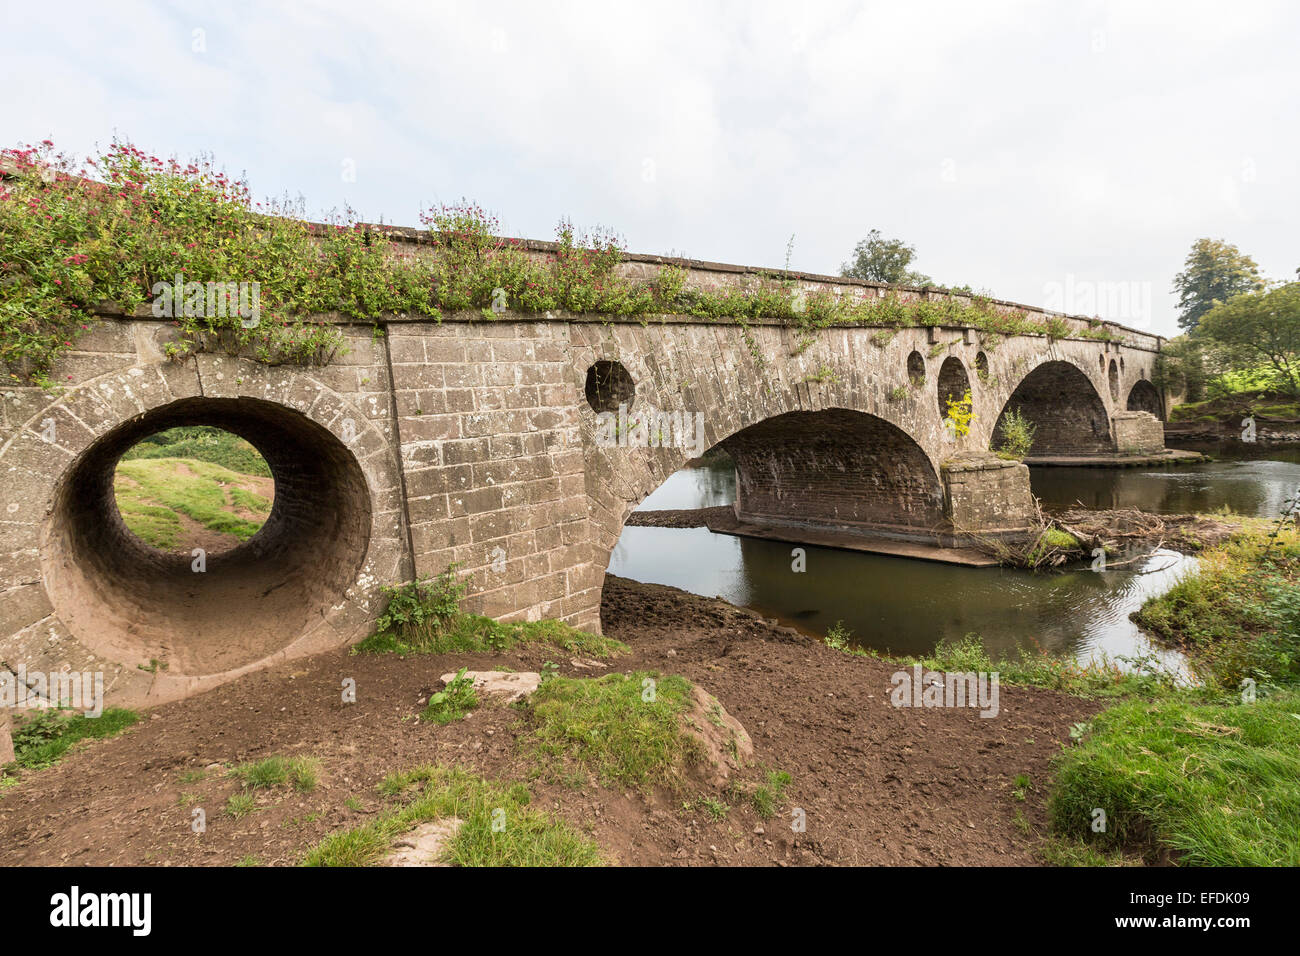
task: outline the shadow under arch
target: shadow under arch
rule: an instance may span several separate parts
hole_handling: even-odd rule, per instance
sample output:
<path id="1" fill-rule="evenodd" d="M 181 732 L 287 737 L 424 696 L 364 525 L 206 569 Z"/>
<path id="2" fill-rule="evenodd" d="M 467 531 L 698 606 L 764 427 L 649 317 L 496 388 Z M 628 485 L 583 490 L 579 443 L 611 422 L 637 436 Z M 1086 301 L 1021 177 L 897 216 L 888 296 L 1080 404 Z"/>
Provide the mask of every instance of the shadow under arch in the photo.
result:
<path id="1" fill-rule="evenodd" d="M 993 431 L 994 444 L 1000 441 L 1004 421 L 1010 412 L 1018 410 L 1036 427 L 1030 457 L 1048 455 L 1081 455 L 1114 452 L 1109 418 L 1104 401 L 1086 374 L 1070 361 L 1052 360 L 1039 365 L 1025 376 L 1004 405 Z"/>
<path id="2" fill-rule="evenodd" d="M 1146 380 L 1138 380 L 1131 389 L 1127 398 L 1126 407 L 1128 411 L 1147 411 L 1162 420 L 1165 418 L 1163 404 L 1160 393 L 1152 383 Z"/>

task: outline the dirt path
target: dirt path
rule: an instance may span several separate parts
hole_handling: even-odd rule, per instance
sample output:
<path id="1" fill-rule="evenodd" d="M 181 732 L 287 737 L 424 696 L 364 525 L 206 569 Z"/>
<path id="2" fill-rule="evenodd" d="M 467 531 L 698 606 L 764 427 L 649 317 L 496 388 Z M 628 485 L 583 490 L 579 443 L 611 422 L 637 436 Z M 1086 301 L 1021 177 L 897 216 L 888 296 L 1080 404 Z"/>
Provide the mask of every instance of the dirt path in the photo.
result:
<path id="1" fill-rule="evenodd" d="M 1085 720 L 1098 706 L 1059 694 L 1003 687 L 998 717 L 986 720 L 975 709 L 895 709 L 887 700 L 894 664 L 840 653 L 742 610 L 662 586 L 637 584 L 610 576 L 605 588 L 606 632 L 632 645 L 632 653 L 613 664 L 619 670 L 646 668 L 683 674 L 714 693 L 754 738 L 757 780 L 767 769 L 786 771 L 793 779 L 777 818 L 764 822 L 748 807 L 735 806 L 721 822 L 681 808 L 682 796 L 621 794 L 595 787 L 579 793 L 553 784 L 532 783 L 535 804 L 558 813 L 592 835 L 610 860 L 627 864 L 1034 864 L 1034 838 L 1026 833 L 1045 828 L 1043 806 L 1050 762 L 1074 721 Z M 296 864 L 306 848 L 335 828 L 359 826 L 382 806 L 374 787 L 386 773 L 433 761 L 465 764 L 488 776 L 527 779 L 527 765 L 516 744 L 520 717 L 510 708 L 486 705 L 465 721 L 441 727 L 416 721 L 420 699 L 438 684 L 438 675 L 460 667 L 534 669 L 553 658 L 566 674 L 589 675 L 553 648 L 523 647 L 501 654 L 453 654 L 402 659 L 329 653 L 262 672 L 202 696 L 158 708 L 121 737 L 91 745 L 0 794 L 0 864 L 229 864 L 250 857 L 261 863 Z M 258 811 L 235 821 L 221 809 L 237 784 L 220 769 L 188 778 L 212 764 L 230 765 L 275 754 L 316 756 L 321 761 L 322 783 L 313 793 L 260 796 Z M 1034 785 L 1023 803 L 1012 796 L 1013 781 L 1023 773 Z M 199 836 L 189 830 L 195 807 L 206 811 L 207 832 Z M 341 682 L 356 679 L 357 704 L 341 703 Z M 806 812 L 807 831 L 794 834 L 789 825 L 794 807 Z"/>

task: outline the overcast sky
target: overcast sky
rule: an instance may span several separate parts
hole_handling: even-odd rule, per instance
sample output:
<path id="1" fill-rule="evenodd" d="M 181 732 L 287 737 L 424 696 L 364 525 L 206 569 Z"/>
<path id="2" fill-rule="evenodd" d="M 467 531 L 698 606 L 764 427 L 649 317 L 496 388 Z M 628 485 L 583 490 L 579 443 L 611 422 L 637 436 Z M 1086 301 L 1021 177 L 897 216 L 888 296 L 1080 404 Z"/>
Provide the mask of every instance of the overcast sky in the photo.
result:
<path id="1" fill-rule="evenodd" d="M 1171 281 L 1195 237 L 1210 236 L 1236 243 L 1272 278 L 1292 277 L 1300 261 L 1300 5 L 1283 2 L 921 2 L 645 3 L 407 3 L 346 0 L 313 3 L 55 2 L 7 3 L 0 24 L 0 141 L 9 146 L 48 138 L 82 156 L 118 136 L 159 155 L 211 154 L 229 172 L 246 174 L 255 196 L 303 195 L 312 215 L 349 204 L 366 220 L 416 225 L 421 208 L 467 196 L 499 215 L 507 234 L 552 239 L 557 219 L 615 228 L 632 250 L 780 267 L 793 233 L 793 268 L 833 273 L 872 227 L 916 245 L 916 268 L 943 283 L 973 285 L 1007 299 L 1091 313 L 1166 333 L 1175 331 Z"/>

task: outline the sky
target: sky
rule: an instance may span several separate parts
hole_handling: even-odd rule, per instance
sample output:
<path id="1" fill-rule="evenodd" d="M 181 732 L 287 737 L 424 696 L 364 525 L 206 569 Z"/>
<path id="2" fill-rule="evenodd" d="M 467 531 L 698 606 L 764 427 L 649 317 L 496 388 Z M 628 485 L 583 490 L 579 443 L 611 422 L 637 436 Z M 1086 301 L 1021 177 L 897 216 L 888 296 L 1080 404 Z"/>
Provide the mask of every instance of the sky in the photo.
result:
<path id="1" fill-rule="evenodd" d="M 967 285 L 1013 301 L 1106 318 L 1169 336 L 1177 332 L 1172 280 L 1197 237 L 1225 238 L 1253 257 L 1270 279 L 1294 278 L 1300 259 L 1300 5 L 1277 0 L 1207 2 L 788 2 L 409 2 L 337 0 L 280 3 L 6 2 L 0 38 L 0 145 L 53 141 L 62 150 L 87 157 L 117 138 L 161 156 L 209 156 L 227 172 L 246 175 L 255 197 L 302 197 L 310 219 L 351 206 L 362 220 L 418 226 L 421 209 L 468 198 L 499 216 L 504 234 L 549 240 L 559 220 L 616 230 L 632 251 L 776 267 L 834 274 L 872 228 L 916 247 L 915 268 L 944 284 Z"/>

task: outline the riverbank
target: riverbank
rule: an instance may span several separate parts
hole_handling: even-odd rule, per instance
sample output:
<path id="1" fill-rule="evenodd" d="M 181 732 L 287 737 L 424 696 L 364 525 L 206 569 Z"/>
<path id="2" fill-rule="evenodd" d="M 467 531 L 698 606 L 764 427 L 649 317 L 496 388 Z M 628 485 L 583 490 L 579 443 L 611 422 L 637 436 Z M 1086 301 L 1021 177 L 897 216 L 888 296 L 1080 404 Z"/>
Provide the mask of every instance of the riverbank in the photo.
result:
<path id="1" fill-rule="evenodd" d="M 1098 703 L 1047 690 L 1004 686 L 992 720 L 973 707 L 895 708 L 889 698 L 897 662 L 843 652 L 724 602 L 610 576 L 603 609 L 607 635 L 628 644 L 624 655 L 601 662 L 542 643 L 518 644 L 500 652 L 417 655 L 330 653 L 260 672 L 207 694 L 154 709 L 121 735 L 74 751 L 53 767 L 20 775 L 17 784 L 0 790 L 0 864 L 296 864 L 329 834 L 365 825 L 390 810 L 397 798 L 378 789 L 388 776 L 428 764 L 460 765 L 485 778 L 528 787 L 531 802 L 598 846 L 602 861 L 633 865 L 721 864 L 774 865 L 825 864 L 1032 865 L 1045 862 L 1039 852 L 1047 826 L 1046 790 L 1051 764 L 1075 725 L 1097 712 Z M 541 671 L 549 660 L 570 678 L 644 671 L 681 675 L 716 697 L 752 738 L 754 758 L 732 786 L 638 792 L 587 780 L 539 777 L 528 747 L 530 724 L 516 708 L 485 703 L 468 718 L 441 725 L 416 719 L 442 675 L 460 668 Z M 235 768 L 276 756 L 315 760 L 316 782 L 308 792 L 289 787 L 247 790 Z M 771 774 L 789 775 L 768 817 L 736 795 L 767 786 Z M 356 681 L 357 703 L 341 704 L 339 688 L 346 677 Z M 192 833 L 193 810 L 206 810 L 206 833 Z"/>

